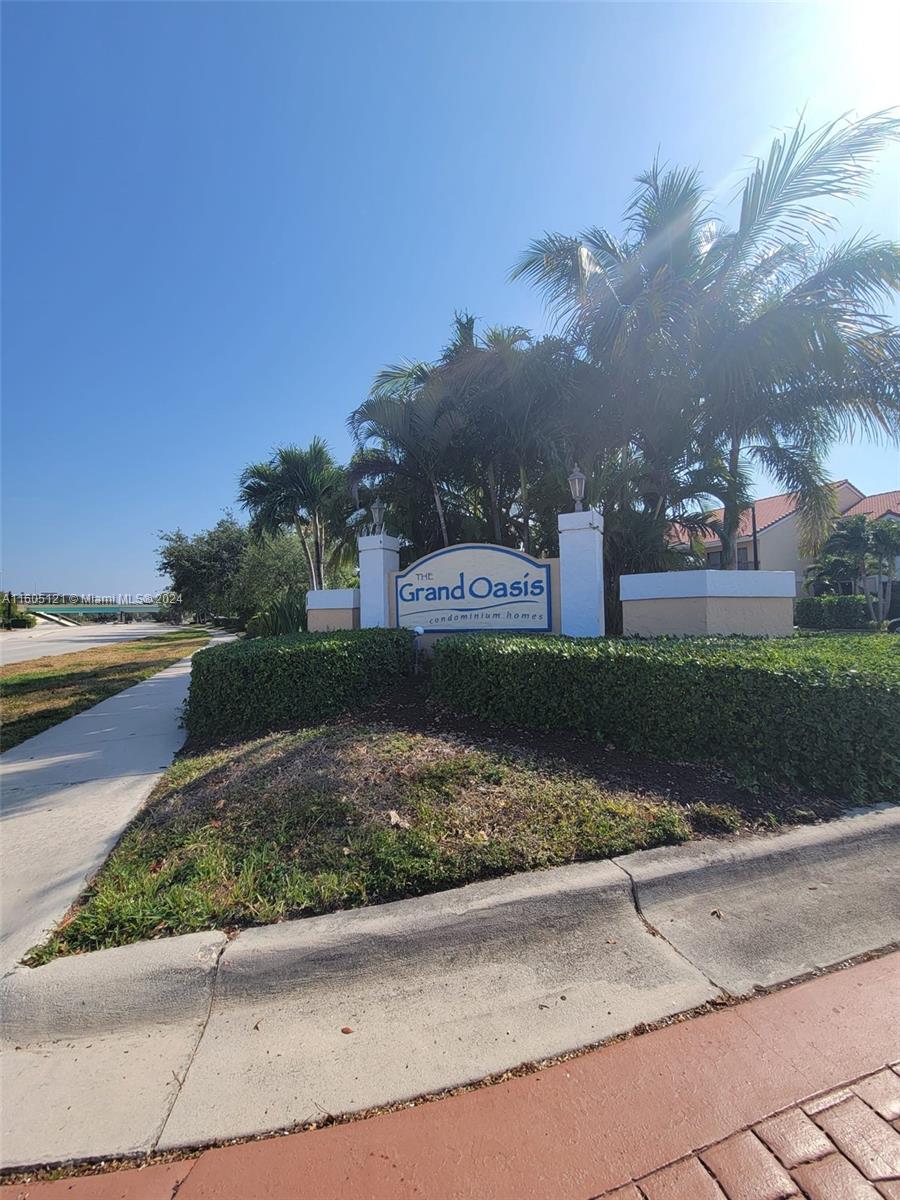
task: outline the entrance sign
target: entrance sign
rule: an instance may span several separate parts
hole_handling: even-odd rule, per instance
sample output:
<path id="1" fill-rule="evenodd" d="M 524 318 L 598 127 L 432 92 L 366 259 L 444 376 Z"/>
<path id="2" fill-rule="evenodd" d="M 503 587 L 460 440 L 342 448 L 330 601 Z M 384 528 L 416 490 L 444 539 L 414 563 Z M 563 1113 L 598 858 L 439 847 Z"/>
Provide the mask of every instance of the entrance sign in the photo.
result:
<path id="1" fill-rule="evenodd" d="M 549 561 L 535 559 L 521 552 L 495 545 L 464 544 L 437 551 L 420 559 L 394 578 L 394 596 L 396 625 L 408 628 L 420 627 L 427 632 L 478 630 L 529 630 L 535 632 L 549 632 L 552 628 L 551 568 Z"/>

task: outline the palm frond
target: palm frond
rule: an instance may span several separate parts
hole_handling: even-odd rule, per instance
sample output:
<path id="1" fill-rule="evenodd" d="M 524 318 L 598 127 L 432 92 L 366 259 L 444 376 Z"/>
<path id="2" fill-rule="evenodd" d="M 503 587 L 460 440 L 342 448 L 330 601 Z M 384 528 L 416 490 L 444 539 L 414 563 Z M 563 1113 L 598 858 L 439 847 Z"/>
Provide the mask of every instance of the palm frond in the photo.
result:
<path id="1" fill-rule="evenodd" d="M 859 319 L 880 306 L 891 304 L 900 291 L 900 244 L 875 238 L 857 235 L 828 249 L 815 265 L 813 271 L 791 289 L 786 298 L 833 309 L 837 305 L 849 308 Z"/>
<path id="2" fill-rule="evenodd" d="M 724 270 L 726 275 L 755 251 L 776 249 L 785 242 L 802 242 L 834 227 L 835 216 L 813 202 L 820 199 L 849 200 L 865 193 L 874 159 L 886 141 L 900 137 L 900 122 L 890 109 L 854 121 L 843 117 L 810 132 L 801 118 L 793 129 L 775 136 L 766 157 L 757 159 L 741 189 L 741 208 L 738 229 Z"/>
<path id="3" fill-rule="evenodd" d="M 542 295 L 547 309 L 556 311 L 558 320 L 564 324 L 574 320 L 592 292 L 599 286 L 615 295 L 613 272 L 606 269 L 615 265 L 615 257 L 601 252 L 597 253 L 581 238 L 548 233 L 535 240 L 510 272 L 510 280 L 525 279 L 536 287 Z M 592 239 L 595 244 L 602 242 L 598 231 L 594 230 Z"/>
<path id="4" fill-rule="evenodd" d="M 747 454 L 787 491 L 795 494 L 800 536 L 799 543 L 801 553 L 814 554 L 825 540 L 836 513 L 834 490 L 827 477 L 820 457 L 806 445 L 776 444 L 755 444 L 747 448 Z"/>

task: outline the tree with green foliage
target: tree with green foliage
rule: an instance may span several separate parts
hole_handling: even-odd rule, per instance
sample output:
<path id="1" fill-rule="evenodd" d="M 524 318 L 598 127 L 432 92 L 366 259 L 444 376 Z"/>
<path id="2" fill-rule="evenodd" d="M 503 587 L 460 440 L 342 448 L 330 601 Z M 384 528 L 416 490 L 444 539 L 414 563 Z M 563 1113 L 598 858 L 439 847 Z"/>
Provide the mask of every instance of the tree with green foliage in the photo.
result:
<path id="1" fill-rule="evenodd" d="M 667 533 L 674 519 L 690 530 L 705 528 L 702 502 L 722 477 L 716 466 L 702 462 L 697 446 L 687 447 L 679 431 L 677 444 L 667 446 L 662 431 L 657 431 L 657 456 L 654 465 L 634 447 L 622 448 L 622 422 L 610 423 L 596 408 L 597 368 L 583 360 L 566 340 L 552 336 L 536 340 L 521 327 L 489 327 L 480 334 L 471 315 L 456 314 L 450 342 L 437 362 L 389 369 L 378 377 L 371 397 L 352 414 L 349 424 L 359 443 L 350 474 L 381 492 L 389 503 L 391 525 L 409 542 L 414 558 L 451 541 L 493 541 L 541 555 L 557 552 L 557 514 L 570 503 L 567 476 L 577 456 L 588 468 L 587 499 L 603 511 L 607 534 L 608 626 L 614 630 L 619 623 L 618 579 L 621 572 L 693 565 L 694 559 L 669 549 Z M 389 396 L 380 392 L 390 379 Z"/>
<path id="2" fill-rule="evenodd" d="M 743 184 L 738 225 L 732 231 L 715 219 L 698 171 L 655 164 L 641 175 L 625 212 L 623 237 L 597 227 L 576 236 L 548 234 L 533 242 L 512 273 L 536 284 L 582 356 L 596 367 L 596 419 L 621 430 L 622 444 L 631 446 L 645 462 L 644 507 L 665 506 L 673 465 L 701 461 L 720 477 L 712 493 L 723 502 L 723 563 L 735 567 L 737 529 L 746 498 L 746 465 L 757 465 L 797 496 L 804 537 L 809 546 L 822 541 L 834 512 L 823 469 L 824 453 L 835 437 L 853 428 L 894 439 L 900 430 L 900 332 L 881 311 L 900 290 L 900 246 L 860 235 L 826 249 L 822 239 L 835 225 L 824 204 L 853 199 L 864 192 L 875 153 L 900 132 L 900 122 L 887 112 L 856 120 L 843 119 L 811 132 L 802 124 L 774 139 L 767 156 L 754 162 Z"/>
<path id="3" fill-rule="evenodd" d="M 870 522 L 869 530 L 872 559 L 875 567 L 879 608 L 879 621 L 885 621 L 891 612 L 892 604 L 892 592 L 897 573 L 897 562 L 900 557 L 900 521 L 888 518 Z"/>
<path id="4" fill-rule="evenodd" d="M 482 471 L 487 484 L 493 526 L 513 529 L 516 541 L 527 553 L 533 550 L 536 489 L 552 478 L 561 497 L 565 491 L 565 462 L 575 384 L 574 365 L 568 344 L 558 338 L 533 339 L 528 331 L 519 326 L 492 327 L 447 369 L 447 386 L 459 393 L 466 426 L 472 428 L 474 436 L 463 440 L 477 469 L 471 483 L 476 486 Z M 502 499 L 496 483 L 498 476 L 514 484 Z"/>
<path id="5" fill-rule="evenodd" d="M 885 621 L 891 608 L 893 582 L 896 576 L 896 562 L 900 552 L 900 521 L 890 519 L 870 520 L 864 513 L 837 518 L 831 533 L 823 545 L 821 553 L 807 571 L 807 579 L 825 591 L 840 590 L 842 585 L 850 584 L 853 594 L 865 595 L 870 621 Z"/>
<path id="6" fill-rule="evenodd" d="M 269 460 L 248 465 L 241 474 L 239 500 L 242 507 L 251 514 L 251 533 L 271 536 L 286 529 L 292 529 L 299 539 L 307 562 L 310 586 L 315 589 L 324 588 L 330 575 L 339 568 L 351 540 L 347 521 L 354 509 L 346 472 L 334 459 L 326 443 L 316 436 L 305 449 L 292 444 L 278 448 Z"/>
<path id="7" fill-rule="evenodd" d="M 423 362 L 408 362 L 385 368 L 376 378 L 369 396 L 350 416 L 348 423 L 361 452 L 356 461 L 356 475 L 361 478 L 420 479 L 430 492 L 443 546 L 450 544 L 444 497 L 453 440 L 463 423 L 462 411 L 443 383 L 439 368 Z"/>
<path id="8" fill-rule="evenodd" d="M 307 558 L 299 538 L 293 531 L 286 531 L 270 536 L 250 537 L 231 587 L 231 595 L 234 614 L 242 623 L 263 610 L 278 598 L 287 594 L 303 596 L 310 585 Z"/>
<path id="9" fill-rule="evenodd" d="M 226 513 L 211 529 L 189 536 L 180 529 L 170 532 L 160 532 L 157 556 L 159 573 L 169 577 L 172 591 L 181 595 L 177 613 L 190 612 L 202 619 L 208 616 L 235 616 L 233 589 L 250 539 L 247 529 L 236 521 L 231 513 Z"/>

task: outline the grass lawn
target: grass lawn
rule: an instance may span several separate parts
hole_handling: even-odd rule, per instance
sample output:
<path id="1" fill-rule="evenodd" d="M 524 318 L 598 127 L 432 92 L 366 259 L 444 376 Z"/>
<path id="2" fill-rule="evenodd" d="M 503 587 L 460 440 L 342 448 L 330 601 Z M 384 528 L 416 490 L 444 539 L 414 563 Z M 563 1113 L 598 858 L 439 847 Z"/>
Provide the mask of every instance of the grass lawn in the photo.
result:
<path id="1" fill-rule="evenodd" d="M 34 659 L 0 667 L 0 695 L 2 699 L 3 721 L 0 731 L 0 750 L 4 751 L 152 675 L 205 645 L 209 639 L 208 631 L 189 629 L 115 644 L 82 652 Z"/>
<path id="2" fill-rule="evenodd" d="M 545 746 L 538 735 L 527 746 L 431 711 L 414 685 L 406 699 L 394 697 L 367 713 L 368 724 L 340 722 L 315 729 L 277 733 L 205 752 L 189 753 L 173 764 L 84 897 L 47 944 L 31 953 L 34 966 L 58 956 L 209 928 L 234 928 L 422 894 L 496 875 L 586 859 L 598 859 L 705 834 L 833 814 L 834 806 L 799 807 L 796 793 L 765 798 L 769 811 L 720 772 L 704 767 L 641 763 L 633 756 L 597 755 L 596 746 L 555 737 Z"/>

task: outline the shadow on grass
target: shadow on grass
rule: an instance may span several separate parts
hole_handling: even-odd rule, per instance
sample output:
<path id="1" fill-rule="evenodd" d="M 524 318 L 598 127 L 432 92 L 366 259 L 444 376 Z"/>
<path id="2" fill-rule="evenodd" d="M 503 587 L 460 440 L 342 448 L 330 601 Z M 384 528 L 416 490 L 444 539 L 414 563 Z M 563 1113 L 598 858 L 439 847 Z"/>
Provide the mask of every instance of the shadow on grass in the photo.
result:
<path id="1" fill-rule="evenodd" d="M 45 675 L 32 674 L 19 678 L 0 680 L 0 696 L 4 701 L 4 719 L 0 733 L 0 752 L 4 752 L 78 714 L 172 666 L 185 657 L 183 639 L 176 653 L 135 659 Z"/>
<path id="2" fill-rule="evenodd" d="M 124 678 L 141 676 L 148 672 L 154 673 L 174 664 L 179 658 L 165 657 L 147 660 L 142 659 L 119 663 L 60 672 L 56 674 L 33 674 L 8 680 L 0 680 L 0 696 L 11 698 L 49 691 L 55 692 L 75 687 L 102 686 L 108 681 L 114 683 Z"/>

